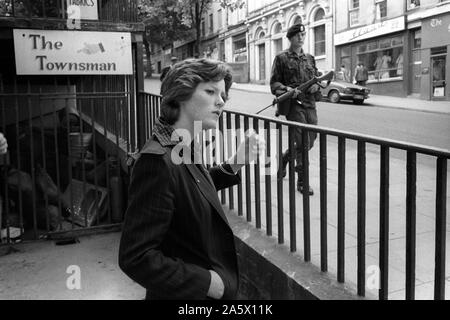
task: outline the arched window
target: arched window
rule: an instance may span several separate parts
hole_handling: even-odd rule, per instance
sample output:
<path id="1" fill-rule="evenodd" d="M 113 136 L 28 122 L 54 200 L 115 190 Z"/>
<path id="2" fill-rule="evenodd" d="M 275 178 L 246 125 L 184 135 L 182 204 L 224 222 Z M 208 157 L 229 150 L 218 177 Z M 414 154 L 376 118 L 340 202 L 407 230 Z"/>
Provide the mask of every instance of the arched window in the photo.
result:
<path id="1" fill-rule="evenodd" d="M 302 20 L 300 16 L 296 16 L 292 25 L 298 24 L 303 22 L 302 21 Z"/>
<path id="2" fill-rule="evenodd" d="M 324 9 L 320 8 L 315 12 L 313 21 L 314 43 L 314 54 L 317 56 L 325 55 L 326 53 L 325 45 L 326 41 L 325 32 L 325 22 L 324 18 L 325 14 Z"/>
<path id="3" fill-rule="evenodd" d="M 314 21 L 319 21 L 324 19 L 324 14 L 325 16 L 324 10 L 321 8 L 317 10 L 315 14 Z"/>
<path id="4" fill-rule="evenodd" d="M 282 27 L 281 23 L 277 23 L 273 28 L 273 34 L 277 34 L 282 32 Z"/>

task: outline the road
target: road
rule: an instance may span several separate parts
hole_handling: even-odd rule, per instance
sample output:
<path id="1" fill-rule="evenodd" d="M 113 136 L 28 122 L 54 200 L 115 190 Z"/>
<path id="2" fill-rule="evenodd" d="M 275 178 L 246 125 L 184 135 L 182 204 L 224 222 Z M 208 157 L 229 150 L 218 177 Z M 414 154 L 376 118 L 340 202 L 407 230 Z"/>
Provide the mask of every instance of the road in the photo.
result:
<path id="1" fill-rule="evenodd" d="M 365 134 L 445 149 L 450 149 L 450 115 L 423 112 L 380 107 L 370 104 L 370 98 L 361 106 L 343 102 L 336 104 L 325 102 L 318 103 L 318 109 L 319 125 L 331 128 Z M 230 99 L 227 103 L 226 109 L 255 113 L 267 105 L 273 100 L 273 96 L 269 94 L 242 91 L 232 89 L 230 93 Z M 159 81 L 153 80 L 146 80 L 146 92 L 159 93 Z M 273 117 L 275 110 L 271 108 L 262 113 L 262 115 Z"/>

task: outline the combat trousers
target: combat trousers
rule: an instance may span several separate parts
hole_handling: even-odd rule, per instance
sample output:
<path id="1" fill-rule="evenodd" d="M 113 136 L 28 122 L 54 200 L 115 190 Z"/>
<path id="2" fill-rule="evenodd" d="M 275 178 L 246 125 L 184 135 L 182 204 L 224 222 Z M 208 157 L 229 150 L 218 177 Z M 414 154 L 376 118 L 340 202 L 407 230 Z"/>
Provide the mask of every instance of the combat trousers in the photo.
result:
<path id="1" fill-rule="evenodd" d="M 316 108 L 306 108 L 299 105 L 293 103 L 287 116 L 287 120 L 307 124 L 313 125 L 317 125 L 318 123 L 317 111 Z M 295 168 L 298 173 L 301 172 L 303 167 L 302 162 L 302 130 L 299 128 L 293 128 L 294 137 L 295 155 L 296 163 Z M 312 148 L 317 137 L 317 132 L 308 131 L 308 141 L 305 142 L 308 144 L 308 151 Z M 284 153 L 283 157 L 287 157 L 288 160 L 290 156 L 290 151 L 289 149 Z"/>

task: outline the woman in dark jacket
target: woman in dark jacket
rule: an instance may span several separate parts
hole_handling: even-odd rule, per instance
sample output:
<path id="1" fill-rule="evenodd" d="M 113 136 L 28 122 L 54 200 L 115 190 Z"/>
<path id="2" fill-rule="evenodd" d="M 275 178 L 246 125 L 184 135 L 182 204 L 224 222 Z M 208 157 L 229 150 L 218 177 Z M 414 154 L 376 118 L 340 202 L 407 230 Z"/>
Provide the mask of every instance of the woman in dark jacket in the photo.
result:
<path id="1" fill-rule="evenodd" d="M 238 164 L 236 159 L 246 159 L 250 161 L 265 147 L 256 134 L 248 137 L 238 149 L 237 154 L 225 163 L 207 170 L 202 163 L 202 157 L 195 146 L 197 131 L 215 129 L 233 80 L 230 71 L 224 63 L 203 59 L 191 59 L 174 65 L 162 82 L 161 92 L 162 96 L 161 117 L 153 129 L 153 135 L 143 149 L 133 169 L 129 193 L 129 204 L 125 217 L 119 253 L 119 266 L 129 277 L 147 289 L 146 299 L 236 299 L 238 287 L 238 269 L 233 235 L 217 195 L 217 191 L 241 183 L 237 173 L 244 163 Z"/>

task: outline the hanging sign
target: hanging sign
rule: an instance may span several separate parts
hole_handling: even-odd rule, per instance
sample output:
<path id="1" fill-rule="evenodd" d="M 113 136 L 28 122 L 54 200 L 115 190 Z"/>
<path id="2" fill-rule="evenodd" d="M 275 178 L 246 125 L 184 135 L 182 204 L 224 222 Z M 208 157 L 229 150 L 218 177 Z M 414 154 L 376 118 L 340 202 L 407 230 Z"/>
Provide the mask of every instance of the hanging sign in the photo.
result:
<path id="1" fill-rule="evenodd" d="M 16 70 L 18 75 L 119 75 L 133 74 L 131 42 L 131 33 L 106 32 L 65 31 L 45 30 L 13 29 L 14 39 Z"/>

